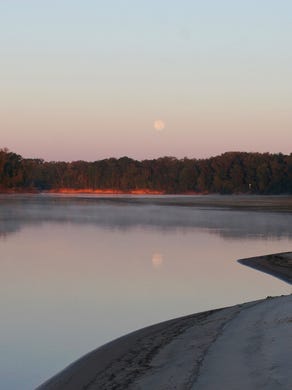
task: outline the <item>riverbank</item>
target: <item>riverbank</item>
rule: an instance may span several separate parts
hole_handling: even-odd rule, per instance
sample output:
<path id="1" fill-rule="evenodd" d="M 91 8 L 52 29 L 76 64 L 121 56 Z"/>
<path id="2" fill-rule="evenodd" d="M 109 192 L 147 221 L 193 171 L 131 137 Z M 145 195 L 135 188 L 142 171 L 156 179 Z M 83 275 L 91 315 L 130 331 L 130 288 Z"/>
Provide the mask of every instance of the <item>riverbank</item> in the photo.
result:
<path id="1" fill-rule="evenodd" d="M 84 188 L 80 189 L 68 188 L 59 188 L 47 190 L 40 190 L 36 188 L 16 188 L 6 189 L 0 188 L 0 194 L 53 194 L 76 195 L 80 194 L 95 195 L 163 195 L 166 193 L 163 191 L 158 191 L 146 189 L 135 189 L 127 191 L 118 190 L 114 189 L 96 189 Z M 182 195 L 186 195 L 190 194 L 194 195 L 197 193 L 188 193 Z"/>
<path id="2" fill-rule="evenodd" d="M 59 189 L 58 190 L 40 191 L 15 191 L 11 190 L 7 191 L 0 190 L 0 197 L 10 196 L 15 198 L 27 195 L 27 199 L 54 199 L 55 197 L 59 199 L 73 199 L 78 201 L 78 199 L 92 201 L 101 200 L 105 200 L 109 203 L 123 203 L 137 205 L 166 206 L 174 206 L 208 208 L 222 209 L 244 211 L 260 211 L 284 213 L 292 213 L 292 195 L 259 195 L 245 194 L 227 195 L 199 193 L 166 194 L 157 191 L 139 190 L 135 190 L 126 192 L 109 190 L 89 190 L 83 189 L 81 190 Z"/>
<path id="3" fill-rule="evenodd" d="M 266 273 L 276 277 L 289 283 L 292 284 L 292 252 L 285 252 L 281 253 L 274 254 L 261 256 L 238 260 L 239 263 L 248 266 L 252 268 Z"/>
<path id="4" fill-rule="evenodd" d="M 292 295 L 266 299 L 193 315 L 164 322 L 129 334 L 103 346 L 85 356 L 39 387 L 38 390 L 117 389 L 121 390 L 176 389 L 235 389 L 239 390 L 288 388 L 292 381 L 290 366 L 292 355 L 291 347 Z"/>

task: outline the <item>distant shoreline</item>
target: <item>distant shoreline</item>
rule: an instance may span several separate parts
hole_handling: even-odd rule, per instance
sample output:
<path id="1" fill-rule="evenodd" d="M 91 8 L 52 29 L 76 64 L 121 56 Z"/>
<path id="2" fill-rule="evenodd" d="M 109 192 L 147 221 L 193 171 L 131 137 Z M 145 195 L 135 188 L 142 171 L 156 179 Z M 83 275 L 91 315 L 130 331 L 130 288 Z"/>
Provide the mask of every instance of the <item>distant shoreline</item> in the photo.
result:
<path id="1" fill-rule="evenodd" d="M 25 158 L 7 149 L 0 149 L 1 171 L 0 190 L 30 191 L 47 190 L 55 192 L 90 191 L 121 193 L 185 194 L 189 193 L 208 194 L 214 193 L 227 194 L 292 194 L 292 177 L 289 172 L 292 162 L 292 154 L 286 155 L 279 153 L 272 154 L 264 153 L 231 151 L 205 159 L 188 158 L 178 159 L 174 157 L 167 156 L 139 161 L 125 156 L 120 158 L 112 157 L 94 161 L 46 161 L 42 159 Z"/>
<path id="2" fill-rule="evenodd" d="M 118 190 L 112 189 L 78 189 L 63 188 L 59 189 L 54 189 L 46 191 L 43 191 L 43 192 L 59 194 L 87 194 L 108 195 L 113 195 L 117 194 L 121 195 L 125 194 L 125 195 L 129 194 L 136 195 L 164 195 L 165 193 L 166 192 L 158 191 L 153 191 L 145 189 L 140 189 L 125 191 Z"/>
<path id="3" fill-rule="evenodd" d="M 37 191 L 0 191 L 0 195 L 15 196 L 47 196 L 47 198 L 56 196 L 71 196 L 75 199 L 87 197 L 89 199 L 107 197 L 113 202 L 122 198 L 131 198 L 130 202 L 139 205 L 146 205 L 148 204 L 162 206 L 204 207 L 250 211 L 256 211 L 277 212 L 292 213 L 292 195 L 267 195 L 245 194 L 222 195 L 218 194 L 194 193 L 169 194 L 156 191 L 141 190 L 127 191 L 129 192 L 106 190 L 90 190 L 82 189 L 78 190 L 58 189 L 59 190 Z"/>
<path id="4" fill-rule="evenodd" d="M 115 195 L 171 195 L 175 196 L 196 195 L 208 195 L 208 192 L 197 192 L 191 191 L 179 193 L 168 193 L 165 191 L 161 191 L 146 189 L 135 189 L 126 191 L 113 189 L 96 189 L 84 188 L 80 189 L 66 188 L 59 188 L 55 189 L 39 190 L 34 188 L 30 189 L 12 188 L 14 189 L 0 189 L 0 194 L 66 194 L 71 195 L 78 194 Z"/>

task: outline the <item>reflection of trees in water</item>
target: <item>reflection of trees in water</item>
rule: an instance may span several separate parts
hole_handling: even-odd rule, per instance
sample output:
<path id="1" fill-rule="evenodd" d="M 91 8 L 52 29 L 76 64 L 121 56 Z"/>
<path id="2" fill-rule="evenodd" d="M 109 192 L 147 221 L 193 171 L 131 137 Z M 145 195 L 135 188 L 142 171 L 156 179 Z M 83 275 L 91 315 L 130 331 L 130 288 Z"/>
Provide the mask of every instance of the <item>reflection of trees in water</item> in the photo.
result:
<path id="1" fill-rule="evenodd" d="M 210 233 L 217 234 L 225 238 L 234 238 L 238 239 L 245 238 L 292 238 L 292 214 L 287 213 L 244 211 L 225 209 L 189 206 L 184 204 L 184 208 L 178 205 L 162 206 L 149 201 L 145 203 L 128 198 L 96 199 L 31 196 L 23 196 L 21 197 L 12 197 L 8 199 L 2 198 L 0 205 L 0 237 L 16 232 L 29 225 L 33 226 L 44 223 L 58 223 L 89 224 L 108 229 L 120 229 L 125 230 L 140 227 L 148 229 L 189 231 L 199 229 L 205 229 Z"/>
<path id="2" fill-rule="evenodd" d="M 0 218 L 0 240 L 1 238 L 5 238 L 9 235 L 13 233 L 15 233 L 21 230 L 21 225 L 19 222 L 13 221 L 2 221 Z"/>

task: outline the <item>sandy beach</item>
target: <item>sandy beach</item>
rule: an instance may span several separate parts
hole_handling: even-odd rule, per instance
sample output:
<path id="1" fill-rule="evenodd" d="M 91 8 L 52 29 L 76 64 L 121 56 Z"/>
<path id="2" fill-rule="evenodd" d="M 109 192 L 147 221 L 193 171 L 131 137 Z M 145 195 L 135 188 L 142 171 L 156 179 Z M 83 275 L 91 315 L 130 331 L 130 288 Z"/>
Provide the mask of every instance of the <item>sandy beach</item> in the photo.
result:
<path id="1" fill-rule="evenodd" d="M 142 329 L 115 340 L 89 353 L 40 386 L 37 390 L 120 389 L 141 390 L 156 389 L 207 390 L 234 389 L 238 390 L 255 389 L 291 389 L 292 373 L 290 366 L 292 355 L 292 295 L 288 296 L 271 297 L 261 300 L 192 315 L 171 320 Z M 290 268 L 284 266 L 292 257 L 292 252 L 248 259 L 248 264 L 265 271 L 264 259 L 269 265 L 273 263 L 273 268 L 268 267 L 267 272 L 277 275 L 280 268 L 283 278 L 290 274 Z"/>

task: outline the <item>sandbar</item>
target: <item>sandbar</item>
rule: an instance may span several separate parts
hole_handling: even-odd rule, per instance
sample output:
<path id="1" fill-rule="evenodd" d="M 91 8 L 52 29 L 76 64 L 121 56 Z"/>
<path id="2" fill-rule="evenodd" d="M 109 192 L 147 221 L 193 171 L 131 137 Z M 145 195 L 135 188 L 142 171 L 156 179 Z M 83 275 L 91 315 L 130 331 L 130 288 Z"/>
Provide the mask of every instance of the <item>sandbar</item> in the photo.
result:
<path id="1" fill-rule="evenodd" d="M 291 284 L 292 284 L 292 252 L 284 252 L 280 253 L 267 255 L 238 260 L 238 262 L 242 264 L 274 276 Z"/>

